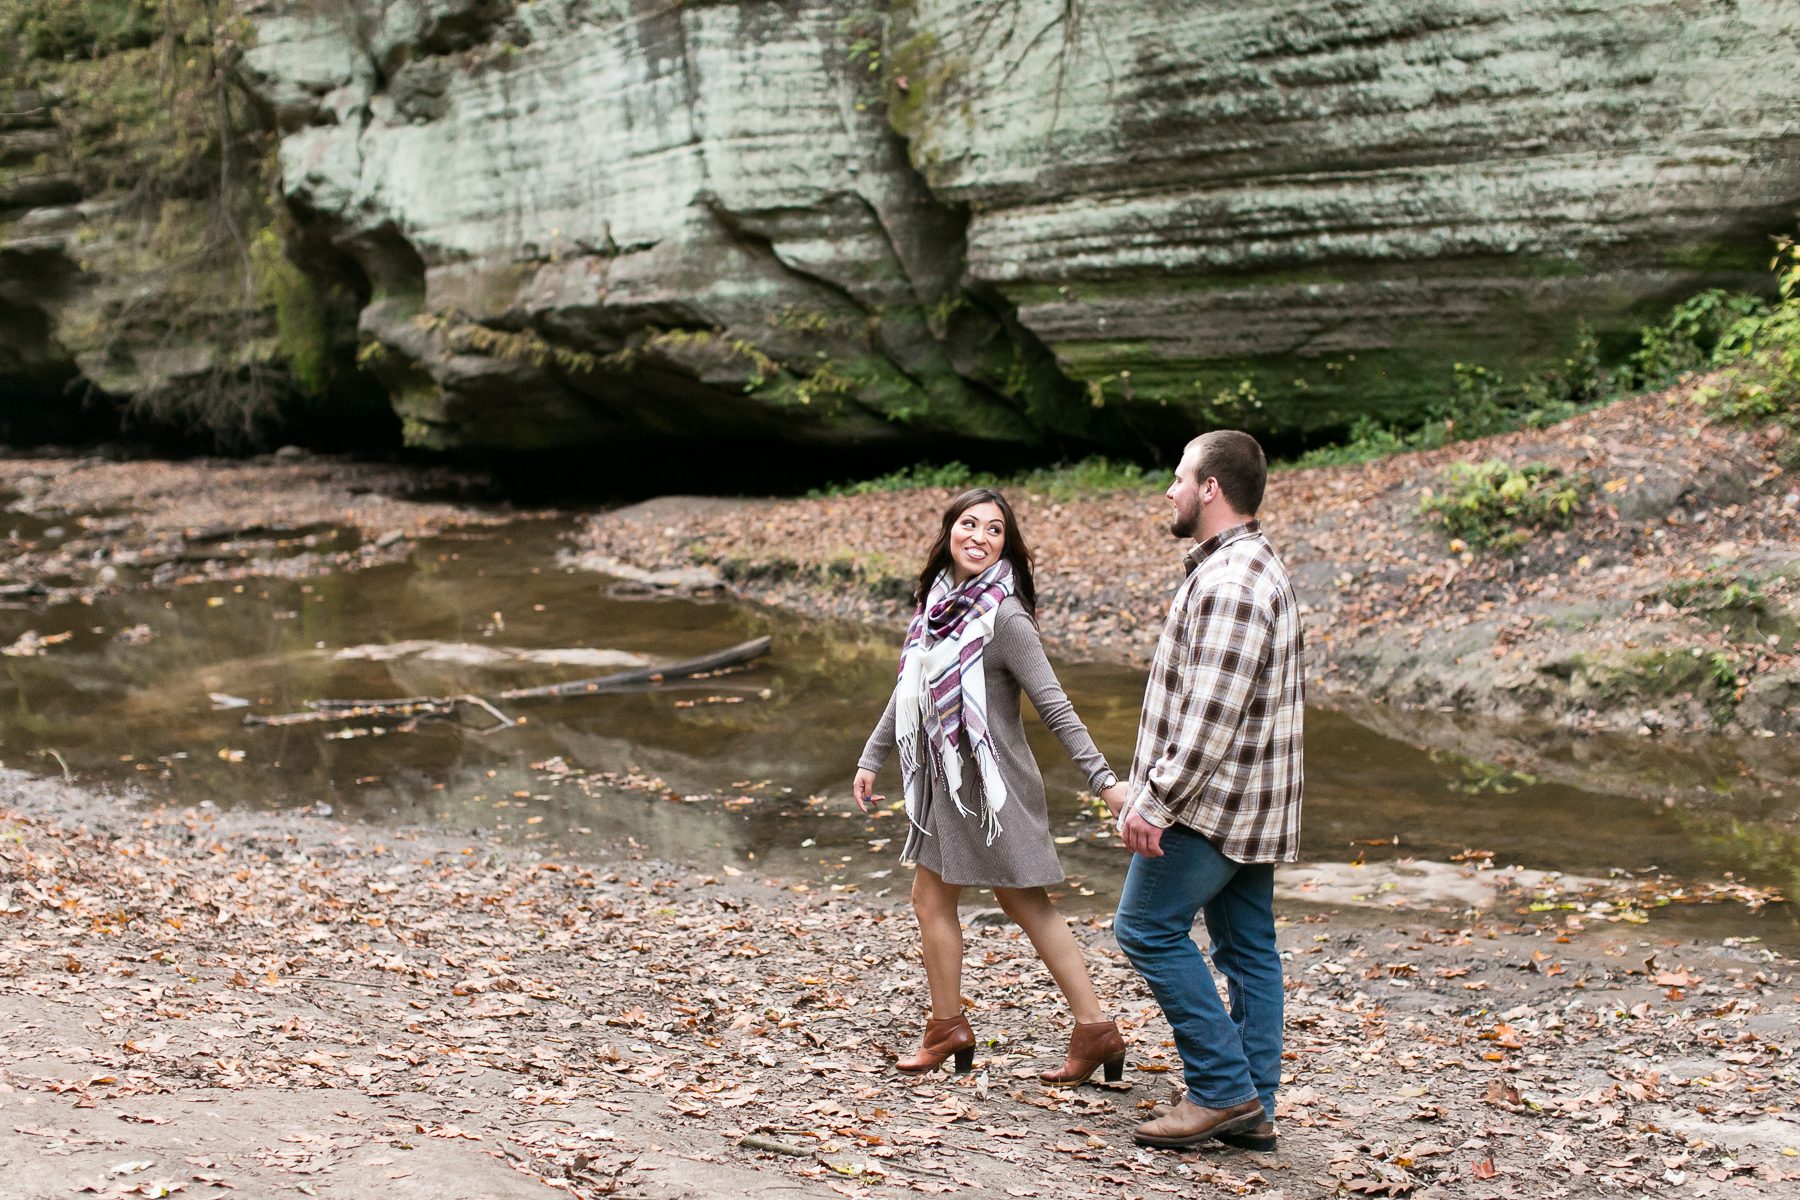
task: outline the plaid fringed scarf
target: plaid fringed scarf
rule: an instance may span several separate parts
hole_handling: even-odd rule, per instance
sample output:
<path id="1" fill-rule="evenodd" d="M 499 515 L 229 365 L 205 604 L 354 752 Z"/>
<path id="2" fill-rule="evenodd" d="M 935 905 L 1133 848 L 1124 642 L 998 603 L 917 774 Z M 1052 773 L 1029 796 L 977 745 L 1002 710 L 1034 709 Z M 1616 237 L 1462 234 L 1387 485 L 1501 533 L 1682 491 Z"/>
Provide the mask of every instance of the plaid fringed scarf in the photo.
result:
<path id="1" fill-rule="evenodd" d="M 997 817 L 1007 798 L 986 720 L 985 679 L 982 658 L 985 642 L 993 633 L 997 609 L 1015 587 L 1011 561 L 1002 559 L 980 574 L 953 588 L 949 571 L 941 572 L 913 617 L 903 649 L 896 694 L 896 739 L 900 757 L 906 811 L 913 828 L 923 835 L 929 791 L 947 791 L 962 816 L 977 815 L 962 797 L 962 767 L 957 745 L 964 732 L 979 774 L 971 797 L 979 804 L 989 845 L 1001 831 Z M 922 769 L 938 787 L 931 789 Z"/>

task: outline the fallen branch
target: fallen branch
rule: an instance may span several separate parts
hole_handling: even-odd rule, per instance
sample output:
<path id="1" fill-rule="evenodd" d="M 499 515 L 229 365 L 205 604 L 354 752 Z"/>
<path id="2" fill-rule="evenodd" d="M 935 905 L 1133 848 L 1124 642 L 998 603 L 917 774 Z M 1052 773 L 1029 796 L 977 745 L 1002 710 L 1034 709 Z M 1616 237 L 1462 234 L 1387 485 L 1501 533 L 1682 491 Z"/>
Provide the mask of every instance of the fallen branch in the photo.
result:
<path id="1" fill-rule="evenodd" d="M 244 723 L 251 726 L 286 726 L 315 722 L 335 721 L 363 716 L 449 715 L 458 697 L 435 698 L 417 697 L 388 702 L 372 701 L 361 702 L 359 707 L 264 716 L 253 714 L 246 715 Z"/>
<path id="2" fill-rule="evenodd" d="M 507 700 L 546 698 L 591 694 L 647 684 L 658 684 L 670 679 L 691 677 L 753 661 L 769 653 L 772 638 L 763 636 L 714 653 L 657 667 L 640 668 L 607 676 L 503 692 L 496 699 Z"/>
<path id="3" fill-rule="evenodd" d="M 671 680 L 705 676 L 753 661 L 769 652 L 772 638 L 764 636 L 706 655 L 661 666 L 635 669 L 607 676 L 503 692 L 496 698 L 502 700 L 536 699 L 610 693 L 655 686 Z M 419 696 L 385 699 L 321 700 L 307 701 L 310 712 L 270 715 L 245 715 L 246 726 L 274 727 L 375 716 L 408 716 L 414 718 L 399 730 L 410 732 L 421 718 L 450 716 L 458 704 L 478 705 L 501 723 L 480 732 L 490 733 L 518 724 L 485 699 L 472 694 L 442 697 Z"/>

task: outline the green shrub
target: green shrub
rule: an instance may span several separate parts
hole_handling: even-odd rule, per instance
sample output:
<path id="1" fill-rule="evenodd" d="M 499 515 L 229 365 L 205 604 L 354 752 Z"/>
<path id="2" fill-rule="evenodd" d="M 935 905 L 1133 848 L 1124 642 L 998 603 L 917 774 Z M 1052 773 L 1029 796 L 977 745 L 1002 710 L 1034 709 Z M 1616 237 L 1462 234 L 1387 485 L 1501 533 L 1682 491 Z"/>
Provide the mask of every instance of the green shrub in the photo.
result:
<path id="1" fill-rule="evenodd" d="M 1272 465 L 1277 467 L 1288 466 L 1299 468 L 1325 467 L 1362 464 L 1415 448 L 1409 444 L 1409 437 L 1367 415 L 1360 415 L 1352 425 L 1348 437 L 1344 442 L 1308 450 L 1289 463 Z"/>
<path id="2" fill-rule="evenodd" d="M 1712 354 L 1714 362 L 1725 367 L 1718 386 L 1701 389 L 1694 398 L 1723 418 L 1748 422 L 1774 422 L 1789 431 L 1788 446 L 1794 446 L 1796 429 L 1800 424 L 1800 246 L 1791 239 L 1781 239 L 1772 267 L 1776 270 L 1779 303 L 1740 315 L 1722 334 Z"/>
<path id="3" fill-rule="evenodd" d="M 1665 600 L 1676 608 L 1689 609 L 1702 613 L 1745 611 L 1762 612 L 1769 600 L 1758 581 L 1731 573 L 1718 573 L 1710 570 L 1699 579 L 1676 581 L 1642 596 L 1646 602 Z"/>
<path id="4" fill-rule="evenodd" d="M 1711 289 L 1676 305 L 1661 324 L 1640 328 L 1638 348 L 1614 369 L 1602 364 L 1597 338 L 1582 325 L 1574 353 L 1553 368 L 1514 385 L 1497 373 L 1473 364 L 1456 363 L 1452 383 L 1423 425 L 1408 430 L 1360 416 L 1343 443 L 1308 451 L 1289 465 L 1300 467 L 1349 465 L 1523 428 L 1542 428 L 1613 400 L 1669 386 L 1692 372 L 1723 368 L 1726 376 L 1719 387 L 1704 390 L 1697 398 L 1727 420 L 1774 421 L 1800 434 L 1800 247 L 1783 238 L 1773 263 L 1780 300 L 1773 308 L 1758 296 Z M 1789 438 L 1789 467 L 1800 466 L 1800 436 Z"/>
<path id="5" fill-rule="evenodd" d="M 1454 363 L 1452 383 L 1440 400 L 1428 406 L 1428 421 L 1408 431 L 1364 416 L 1357 419 L 1346 442 L 1306 452 L 1290 465 L 1300 468 L 1357 464 L 1411 451 L 1421 451 L 1524 428 L 1544 428 L 1616 397 L 1616 379 L 1600 367 L 1597 340 L 1583 325 L 1576 352 L 1557 366 L 1521 384 L 1509 384 L 1501 373 L 1472 363 Z"/>
<path id="6" fill-rule="evenodd" d="M 1173 480 L 1173 471 L 1160 468 L 1146 470 L 1134 462 L 1119 463 L 1097 455 L 1075 463 L 1035 469 L 1004 480 L 1001 486 L 1014 490 L 1043 495 L 1057 503 L 1084 496 L 1102 495 L 1128 491 L 1163 491 Z"/>
<path id="7" fill-rule="evenodd" d="M 27 57 L 57 62 L 97 58 L 119 51 L 149 46 L 162 32 L 159 0 L 24 0 L 11 8 L 10 25 Z"/>
<path id="8" fill-rule="evenodd" d="M 1499 459 L 1477 464 L 1457 461 L 1440 473 L 1441 491 L 1428 489 L 1421 501 L 1421 511 L 1430 519 L 1440 520 L 1448 533 L 1476 549 L 1490 545 L 1510 550 L 1529 541 L 1535 528 L 1568 528 L 1581 498 L 1581 485 L 1562 480 L 1548 464 L 1530 463 L 1518 468 Z"/>
<path id="9" fill-rule="evenodd" d="M 1676 380 L 1683 373 L 1712 366 L 1715 354 L 1733 327 L 1747 319 L 1754 320 L 1768 312 L 1768 306 L 1758 297 L 1740 293 L 1732 294 L 1713 288 L 1678 304 L 1661 326 L 1644 326 L 1640 332 L 1640 347 L 1630 358 L 1634 384 L 1645 389 L 1663 386 Z"/>
<path id="10" fill-rule="evenodd" d="M 918 464 L 868 480 L 843 482 L 808 491 L 808 498 L 822 498 L 863 495 L 929 488 L 948 490 L 981 486 L 998 486 L 998 478 L 992 474 L 972 472 L 966 464 L 954 461 L 941 467 L 928 464 Z"/>

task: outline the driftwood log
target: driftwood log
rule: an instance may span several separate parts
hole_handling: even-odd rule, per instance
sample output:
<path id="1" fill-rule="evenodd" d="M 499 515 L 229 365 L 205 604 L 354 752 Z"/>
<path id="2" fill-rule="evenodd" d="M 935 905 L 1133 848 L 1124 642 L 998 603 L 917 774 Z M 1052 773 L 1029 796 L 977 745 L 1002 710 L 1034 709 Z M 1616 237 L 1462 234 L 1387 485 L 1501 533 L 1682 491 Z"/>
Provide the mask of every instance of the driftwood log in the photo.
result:
<path id="1" fill-rule="evenodd" d="M 501 692 L 495 699 L 510 701 L 616 693 L 652 689 L 665 682 L 713 675 L 748 663 L 769 653 L 772 638 L 764 636 L 703 656 L 654 667 L 639 668 L 606 676 Z M 246 726 L 281 726 L 373 716 L 399 716 L 411 718 L 401 729 L 410 730 L 420 719 L 451 716 L 458 705 L 467 704 L 485 709 L 502 723 L 481 732 L 491 732 L 517 724 L 483 697 L 465 694 L 441 697 L 420 696 L 382 699 L 323 699 L 306 702 L 310 712 L 273 715 L 245 715 Z"/>
<path id="2" fill-rule="evenodd" d="M 562 697 L 630 689 L 657 684 L 670 680 L 704 675 L 752 661 L 769 653 L 772 638 L 763 636 L 711 654 L 661 666 L 636 669 L 607 676 L 531 688 L 510 690 L 498 694 L 497 699 L 512 700 Z"/>

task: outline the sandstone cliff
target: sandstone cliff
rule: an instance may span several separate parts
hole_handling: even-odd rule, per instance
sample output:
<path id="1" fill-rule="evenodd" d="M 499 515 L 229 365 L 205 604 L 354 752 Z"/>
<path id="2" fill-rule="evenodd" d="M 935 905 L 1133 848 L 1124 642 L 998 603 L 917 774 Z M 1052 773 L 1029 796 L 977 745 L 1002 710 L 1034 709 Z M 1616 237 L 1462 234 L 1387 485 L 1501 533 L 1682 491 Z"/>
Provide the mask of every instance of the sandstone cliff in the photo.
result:
<path id="1" fill-rule="evenodd" d="M 965 212 L 932 197 L 887 119 L 878 76 L 850 55 L 855 13 L 838 3 L 697 5 L 396 5 L 342 16 L 267 20 L 248 62 L 290 133 L 281 146 L 282 176 L 314 263 L 366 277 L 371 298 L 361 317 L 371 368 L 388 381 L 414 444 L 537 447 L 630 437 L 781 438 L 828 444 L 943 436 L 1022 442 L 1054 431 L 1087 440 L 1104 424 L 997 296 L 962 285 Z"/>
<path id="2" fill-rule="evenodd" d="M 1768 261 L 1767 232 L 1790 229 L 1800 186 L 1800 52 L 1792 3 L 1505 0 L 1099 4 L 1084 0 L 920 0 L 897 25 L 893 113 L 937 197 L 970 204 L 969 277 L 1002 292 L 1078 378 L 1107 380 L 1108 392 L 1185 408 L 1244 383 L 1293 422 L 1317 421 L 1367 405 L 1414 411 L 1444 387 L 1454 360 L 1529 368 L 1553 361 L 1584 318 L 1604 336 L 1632 333 L 1658 305 L 1703 285 L 1741 286 Z"/>
<path id="3" fill-rule="evenodd" d="M 256 5 L 236 74 L 279 139 L 290 254 L 322 294 L 355 297 L 364 369 L 383 383 L 415 446 L 532 448 L 677 439 L 946 449 L 959 440 L 1143 453 L 1212 422 L 1288 431 L 1341 429 L 1360 413 L 1416 423 L 1466 360 L 1520 375 L 1557 363 L 1586 321 L 1615 355 L 1666 304 L 1703 286 L 1761 287 L 1769 233 L 1790 227 L 1800 192 L 1800 61 L 1792 3 L 1470 0 L 1176 4 L 1158 0 L 917 0 L 889 5 L 822 0 L 674 3 L 651 0 L 277 0 Z M 40 310 L 50 357 L 61 310 L 9 294 Z"/>

